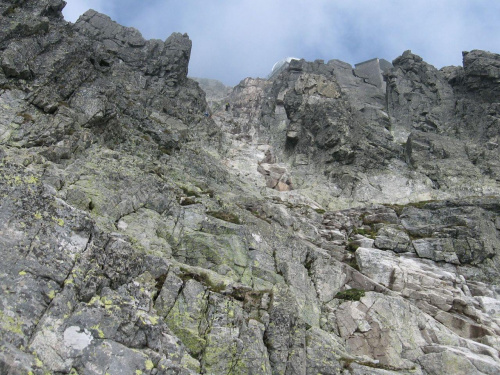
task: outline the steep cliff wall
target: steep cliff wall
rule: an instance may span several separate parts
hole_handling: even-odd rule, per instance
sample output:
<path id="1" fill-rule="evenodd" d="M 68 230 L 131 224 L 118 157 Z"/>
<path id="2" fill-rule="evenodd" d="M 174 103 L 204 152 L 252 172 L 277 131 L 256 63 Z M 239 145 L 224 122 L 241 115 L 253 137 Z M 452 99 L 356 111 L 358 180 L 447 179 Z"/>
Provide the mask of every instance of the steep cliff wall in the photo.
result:
<path id="1" fill-rule="evenodd" d="M 245 124 L 254 124 L 255 142 L 269 144 L 279 161 L 287 163 L 295 183 L 295 188 L 312 197 L 325 207 L 335 208 L 370 203 L 407 203 L 414 201 L 478 195 L 499 194 L 498 114 L 496 88 L 498 81 L 498 55 L 480 51 L 473 51 L 464 55 L 464 68 L 448 67 L 440 71 L 426 63 L 419 57 L 408 51 L 394 61 L 394 67 L 379 76 L 387 81 L 387 91 L 373 83 L 348 64 L 335 60 L 324 62 L 292 61 L 287 70 L 271 81 L 243 81 L 234 89 L 232 112 L 221 114 L 225 123 L 237 122 L 243 133 L 247 133 Z"/>
<path id="2" fill-rule="evenodd" d="M 500 221 L 498 127 L 499 55 L 476 50 L 464 55 L 464 67 L 433 68 L 408 51 L 383 69 L 386 86 L 340 60 L 309 62 L 294 60 L 272 80 L 246 78 L 225 97 L 211 98 L 211 108 L 198 84 L 186 76 L 192 42 L 186 35 L 174 34 L 164 41 L 143 39 L 138 31 L 118 25 L 106 16 L 89 10 L 73 25 L 62 20 L 63 0 L 0 0 L 0 351 L 0 374 L 495 374 L 500 372 Z"/>

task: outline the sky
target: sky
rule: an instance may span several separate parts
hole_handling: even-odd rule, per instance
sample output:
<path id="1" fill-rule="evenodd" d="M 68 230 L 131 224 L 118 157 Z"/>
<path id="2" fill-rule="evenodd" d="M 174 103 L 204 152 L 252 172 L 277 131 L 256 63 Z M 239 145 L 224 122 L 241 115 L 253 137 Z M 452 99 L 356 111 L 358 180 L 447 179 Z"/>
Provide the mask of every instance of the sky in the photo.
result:
<path id="1" fill-rule="evenodd" d="M 500 54 L 500 0 L 495 0 L 66 0 L 67 4 L 63 13 L 66 20 L 74 23 L 87 9 L 93 9 L 107 15 L 120 24 L 138 29 L 146 39 L 165 39 L 173 32 L 187 33 L 193 43 L 188 76 L 217 79 L 228 85 L 233 86 L 246 77 L 266 77 L 270 72 L 274 63 L 287 57 L 303 58 L 309 61 L 339 59 L 352 65 L 376 57 L 391 61 L 408 49 L 439 69 L 449 65 L 462 65 L 462 51 L 481 49 Z"/>

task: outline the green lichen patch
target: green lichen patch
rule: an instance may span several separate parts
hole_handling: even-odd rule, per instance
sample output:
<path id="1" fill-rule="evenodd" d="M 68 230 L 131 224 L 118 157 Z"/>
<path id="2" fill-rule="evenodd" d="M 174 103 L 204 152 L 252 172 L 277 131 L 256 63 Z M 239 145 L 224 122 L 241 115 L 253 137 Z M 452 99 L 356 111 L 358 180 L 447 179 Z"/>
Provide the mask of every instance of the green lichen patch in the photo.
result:
<path id="1" fill-rule="evenodd" d="M 354 289 L 349 289 L 342 291 L 338 292 L 335 297 L 335 298 L 350 301 L 358 301 L 363 297 L 365 296 L 365 291 L 360 289 L 358 289 L 352 288 Z"/>
<path id="2" fill-rule="evenodd" d="M 99 324 L 93 326 L 92 327 L 91 325 L 90 330 L 95 332 L 92 333 L 97 334 L 97 337 L 101 339 L 105 338 L 105 335 L 101 328 Z"/>
<path id="3" fill-rule="evenodd" d="M 52 216 L 52 220 L 58 225 L 62 227 L 63 225 L 64 227 L 64 220 L 61 218 L 59 218 Z"/>
<path id="4" fill-rule="evenodd" d="M 5 331 L 14 333 L 19 335 L 23 335 L 22 326 L 22 321 L 16 317 L 12 317 L 2 312 L 0 312 L 0 330 L 4 330 Z"/>
<path id="5" fill-rule="evenodd" d="M 186 346 L 192 356 L 196 358 L 201 354 L 206 345 L 206 340 L 200 336 L 197 327 L 199 324 L 199 318 L 201 321 L 201 317 L 193 316 L 188 312 L 186 307 L 176 304 L 167 316 L 165 321 L 174 334 L 181 339 L 182 343 Z M 180 304 L 184 306 L 184 303 Z"/>
<path id="6" fill-rule="evenodd" d="M 155 367 L 153 362 L 149 359 L 145 361 L 145 366 L 146 370 L 151 370 Z"/>
<path id="7" fill-rule="evenodd" d="M 195 232 L 184 235 L 182 246 L 178 249 L 173 251 L 175 258 L 183 263 L 207 269 L 211 269 L 218 265 L 227 265 L 238 275 L 242 277 L 245 270 L 249 264 L 249 260 L 247 246 L 241 237 L 235 234 L 226 234 L 214 235 L 203 232 Z M 227 228 L 219 223 L 211 223 L 216 225 L 211 229 L 216 230 L 226 231 Z"/>

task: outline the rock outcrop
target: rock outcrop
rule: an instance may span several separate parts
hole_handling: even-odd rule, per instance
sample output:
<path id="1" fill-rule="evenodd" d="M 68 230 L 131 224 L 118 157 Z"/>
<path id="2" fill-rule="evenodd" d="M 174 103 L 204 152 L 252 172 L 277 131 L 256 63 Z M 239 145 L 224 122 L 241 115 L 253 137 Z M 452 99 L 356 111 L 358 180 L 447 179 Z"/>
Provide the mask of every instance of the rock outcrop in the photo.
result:
<path id="1" fill-rule="evenodd" d="M 0 0 L 0 359 L 1 374 L 437 374 L 496 374 L 500 372 L 500 256 L 499 55 L 481 51 L 464 52 L 464 66 L 436 69 L 408 51 L 389 64 L 377 59 L 355 68 L 338 60 L 309 62 L 294 60 L 269 80 L 247 78 L 231 90 L 213 82 L 197 81 L 214 89 L 206 93 L 187 75 L 191 44 L 187 35 L 174 34 L 165 40 L 144 40 L 137 30 L 121 26 L 91 9 L 73 25 L 62 20 L 63 0 Z"/>

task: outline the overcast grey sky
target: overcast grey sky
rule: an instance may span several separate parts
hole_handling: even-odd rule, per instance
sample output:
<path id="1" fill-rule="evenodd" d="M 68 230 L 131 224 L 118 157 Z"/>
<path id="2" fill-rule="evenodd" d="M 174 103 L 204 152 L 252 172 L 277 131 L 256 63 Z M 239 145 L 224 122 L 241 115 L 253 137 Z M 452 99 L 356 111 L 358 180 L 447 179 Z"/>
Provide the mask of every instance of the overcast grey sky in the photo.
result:
<path id="1" fill-rule="evenodd" d="M 147 38 L 165 39 L 173 32 L 187 32 L 193 42 L 189 72 L 190 76 L 218 79 L 229 85 L 234 85 L 246 77 L 266 77 L 275 62 L 289 56 L 304 58 L 308 61 L 338 59 L 353 64 L 377 57 L 391 61 L 408 49 L 421 56 L 429 63 L 439 68 L 448 65 L 462 65 L 462 52 L 479 48 L 500 54 L 500 0 L 66 0 L 68 4 L 63 12 L 66 19 L 73 22 L 83 13 L 90 8 L 106 14 L 122 25 L 135 27 Z"/>

